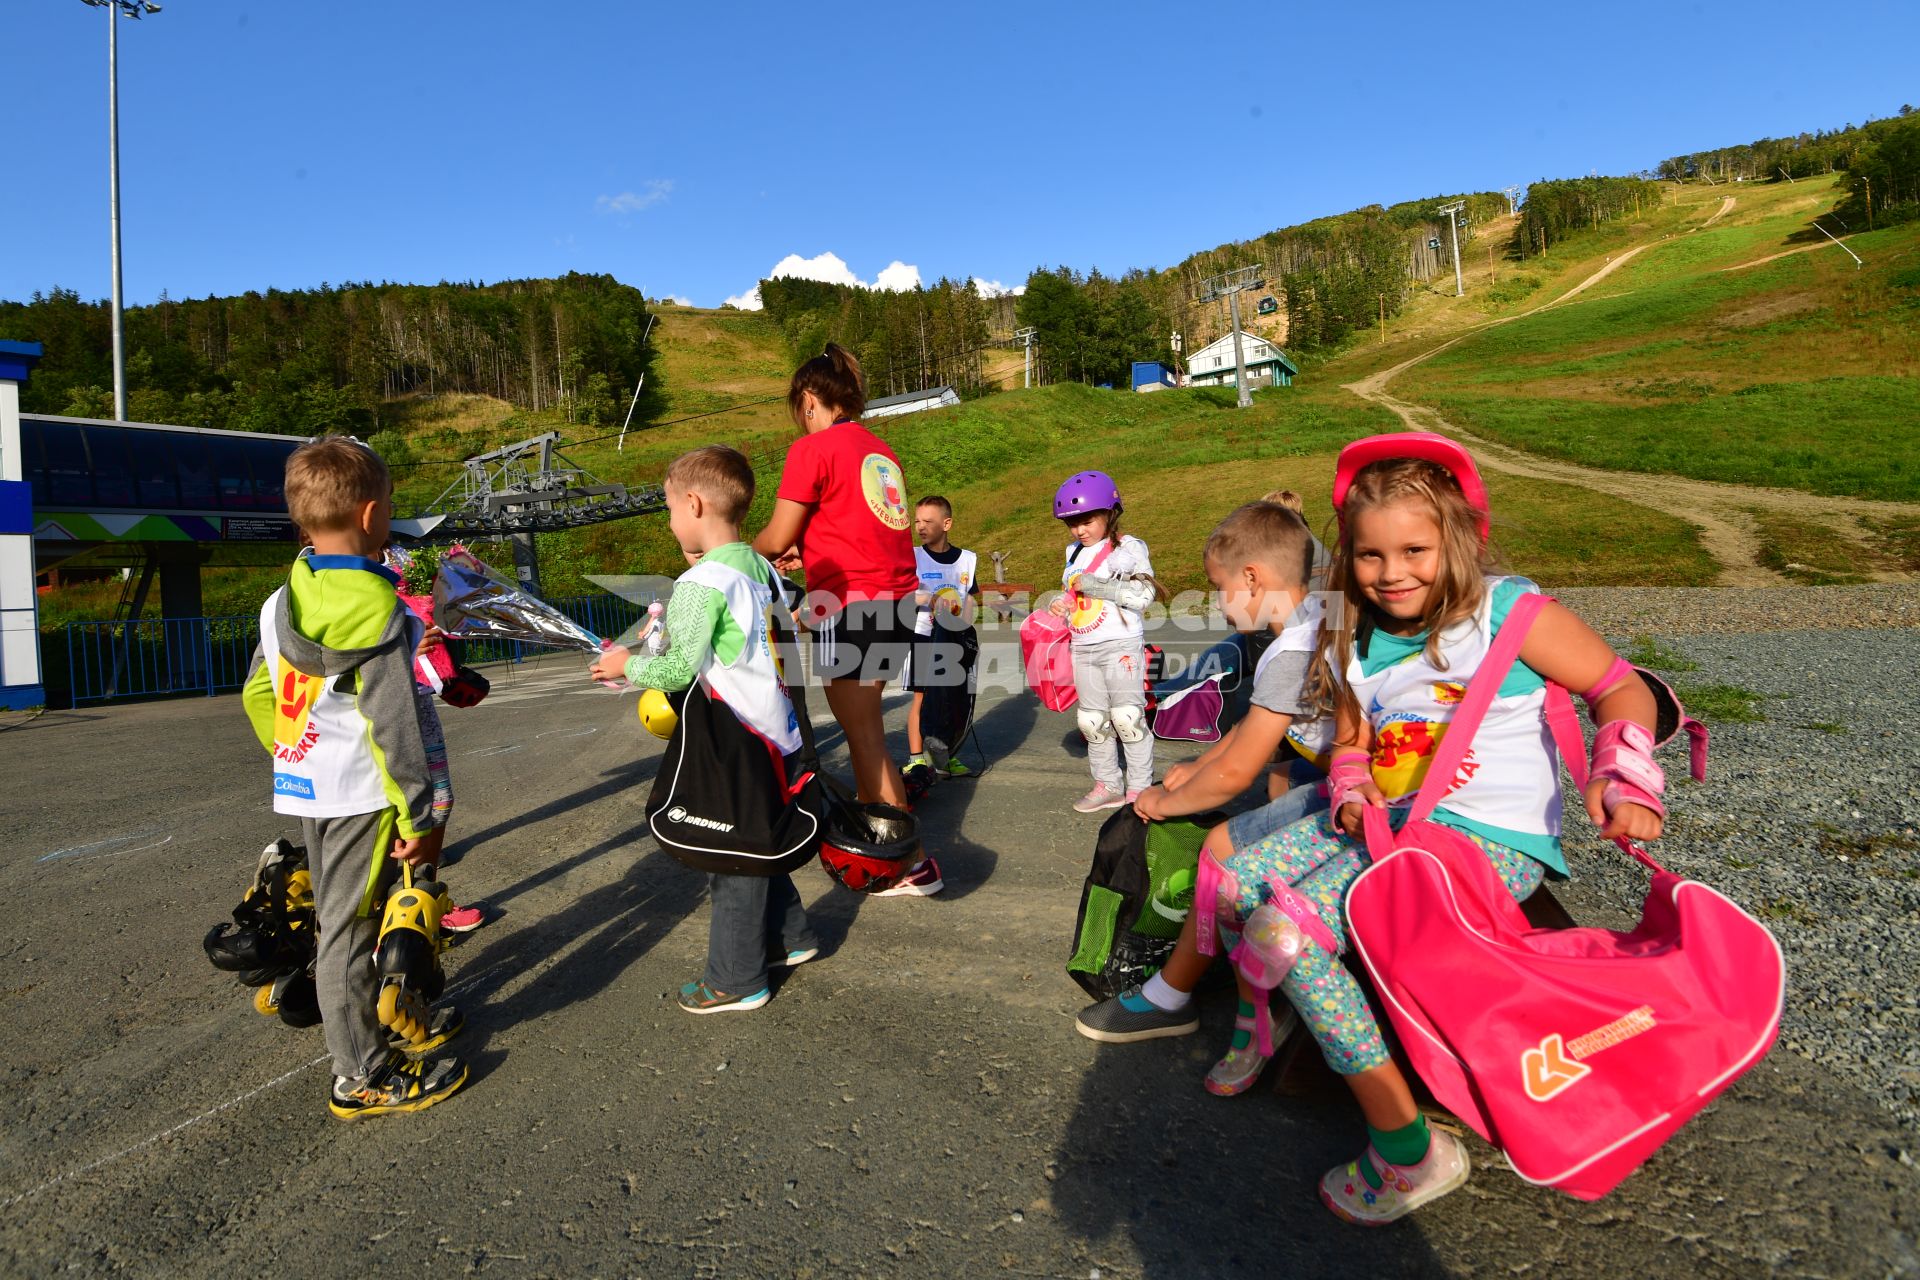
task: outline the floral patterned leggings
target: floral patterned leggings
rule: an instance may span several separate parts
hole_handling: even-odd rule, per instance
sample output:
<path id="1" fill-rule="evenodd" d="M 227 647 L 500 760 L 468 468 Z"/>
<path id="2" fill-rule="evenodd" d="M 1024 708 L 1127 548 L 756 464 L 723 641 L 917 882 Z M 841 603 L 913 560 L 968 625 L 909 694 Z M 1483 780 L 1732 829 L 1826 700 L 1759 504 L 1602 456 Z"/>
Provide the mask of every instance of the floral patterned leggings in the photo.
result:
<path id="1" fill-rule="evenodd" d="M 1348 836 L 1335 825 L 1333 813 L 1322 811 L 1279 830 L 1221 861 L 1239 891 L 1233 918 L 1243 921 L 1261 902 L 1260 886 L 1271 879 L 1292 886 L 1311 902 L 1342 947 L 1346 942 L 1343 903 L 1349 887 L 1370 862 L 1363 841 Z M 1299 1012 L 1330 1066 L 1343 1075 L 1359 1074 L 1390 1061 L 1380 1029 L 1357 982 L 1344 964 L 1309 940 L 1280 988 Z M 1546 867 L 1523 853 L 1463 830 L 1465 837 L 1483 851 L 1516 901 L 1524 901 L 1541 884 Z M 1238 942 L 1237 932 L 1230 933 L 1224 913 L 1220 932 L 1229 949 Z"/>

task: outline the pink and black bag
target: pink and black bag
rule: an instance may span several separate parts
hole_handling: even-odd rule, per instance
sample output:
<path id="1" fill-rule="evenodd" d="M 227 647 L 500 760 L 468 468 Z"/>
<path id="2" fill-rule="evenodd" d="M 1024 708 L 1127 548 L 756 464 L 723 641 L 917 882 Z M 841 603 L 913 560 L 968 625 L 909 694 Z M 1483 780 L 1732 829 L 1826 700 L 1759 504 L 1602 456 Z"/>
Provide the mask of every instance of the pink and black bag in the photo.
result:
<path id="1" fill-rule="evenodd" d="M 1516 602 L 1443 738 L 1403 828 L 1393 832 L 1384 809 L 1365 807 L 1366 837 L 1373 864 L 1357 878 L 1345 901 L 1350 937 L 1416 1070 L 1440 1102 L 1503 1151 L 1520 1177 L 1588 1201 L 1605 1195 L 1767 1051 L 1777 1035 L 1785 986 L 1784 957 L 1770 932 L 1732 901 L 1700 882 L 1681 879 L 1627 840 L 1619 845 L 1653 872 L 1640 923 L 1627 933 L 1596 928 L 1538 929 L 1530 925 L 1485 856 L 1459 832 L 1429 821 L 1545 599 L 1531 594 Z M 1547 720 L 1576 784 L 1586 781 L 1586 748 L 1566 690 L 1548 684 Z M 1705 733 L 1662 685 L 1662 740 L 1687 726 L 1697 775 L 1704 771 Z"/>

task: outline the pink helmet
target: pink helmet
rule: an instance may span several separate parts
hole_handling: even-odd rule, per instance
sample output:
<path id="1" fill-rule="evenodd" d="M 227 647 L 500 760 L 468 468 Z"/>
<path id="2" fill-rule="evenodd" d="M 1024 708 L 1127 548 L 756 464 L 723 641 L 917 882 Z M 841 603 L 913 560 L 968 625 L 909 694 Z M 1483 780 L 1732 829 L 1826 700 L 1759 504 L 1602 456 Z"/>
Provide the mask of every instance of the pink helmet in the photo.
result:
<path id="1" fill-rule="evenodd" d="M 1468 451 L 1458 443 L 1437 433 L 1414 431 L 1372 436 L 1349 443 L 1339 455 L 1331 500 L 1344 528 L 1345 520 L 1344 504 L 1354 479 L 1361 470 L 1372 463 L 1395 459 L 1410 458 L 1433 462 L 1453 475 L 1470 507 L 1477 513 L 1482 542 L 1489 536 L 1489 503 L 1486 488 Z"/>
<path id="2" fill-rule="evenodd" d="M 1056 518 L 1063 519 L 1102 510 L 1109 510 L 1117 514 L 1122 510 L 1121 498 L 1115 482 L 1106 473 L 1099 471 L 1083 471 L 1072 476 L 1056 492 L 1053 507 Z"/>

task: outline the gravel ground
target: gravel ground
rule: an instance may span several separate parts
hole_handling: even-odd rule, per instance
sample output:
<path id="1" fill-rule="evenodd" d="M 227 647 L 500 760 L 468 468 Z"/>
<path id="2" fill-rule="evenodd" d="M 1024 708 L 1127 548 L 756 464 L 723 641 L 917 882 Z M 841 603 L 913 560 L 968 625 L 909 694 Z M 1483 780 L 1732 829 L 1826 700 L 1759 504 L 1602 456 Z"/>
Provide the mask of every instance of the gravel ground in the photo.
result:
<path id="1" fill-rule="evenodd" d="M 1631 637 L 1649 634 L 1684 635 L 1751 633 L 1771 634 L 1787 630 L 1825 631 L 1839 629 L 1920 627 L 1920 584 L 1871 584 L 1852 586 L 1763 588 L 1708 587 L 1702 588 L 1630 587 L 1547 589 L 1604 634 Z"/>
<path id="2" fill-rule="evenodd" d="M 1677 746 L 1663 753 L 1670 780 L 1671 825 L 1653 853 L 1674 871 L 1709 883 L 1760 917 L 1776 934 L 1787 957 L 1790 983 L 1780 1044 L 1882 1097 L 1890 1113 L 1908 1126 L 1920 1125 L 1920 997 L 1913 980 L 1920 967 L 1920 743 L 1912 729 L 1914 672 L 1920 668 L 1920 633 L 1913 630 L 1804 630 L 1764 635 L 1668 635 L 1657 638 L 1698 666 L 1672 676 L 1682 686 L 1727 683 L 1763 694 L 1764 724 L 1712 723 L 1712 757 L 1704 786 L 1686 780 L 1684 751 Z M 1574 819 L 1568 857 L 1577 878 L 1558 892 L 1580 922 L 1624 926 L 1636 917 L 1647 886 L 1644 872 L 1611 845 L 1594 838 L 1585 819 Z M 1832 588 L 1858 601 L 1887 589 Z M 1780 593 L 1718 592 L 1719 597 Z"/>

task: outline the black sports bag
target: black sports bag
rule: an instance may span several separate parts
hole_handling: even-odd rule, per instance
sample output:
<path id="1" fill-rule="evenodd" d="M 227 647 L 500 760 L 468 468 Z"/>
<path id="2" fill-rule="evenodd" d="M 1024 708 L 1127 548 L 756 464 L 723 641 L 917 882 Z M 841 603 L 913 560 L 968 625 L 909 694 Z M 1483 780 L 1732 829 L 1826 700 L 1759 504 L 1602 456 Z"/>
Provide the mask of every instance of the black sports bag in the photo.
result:
<path id="1" fill-rule="evenodd" d="M 825 803 L 802 682 L 788 686 L 804 745 L 788 760 L 776 745 L 747 726 L 700 680 L 691 689 L 672 698 L 679 722 L 668 744 L 645 811 L 650 831 L 665 850 L 685 864 L 705 872 L 767 876 L 791 872 L 816 856 L 825 827 Z M 799 675 L 797 650 L 784 608 L 772 611 L 784 668 Z"/>

